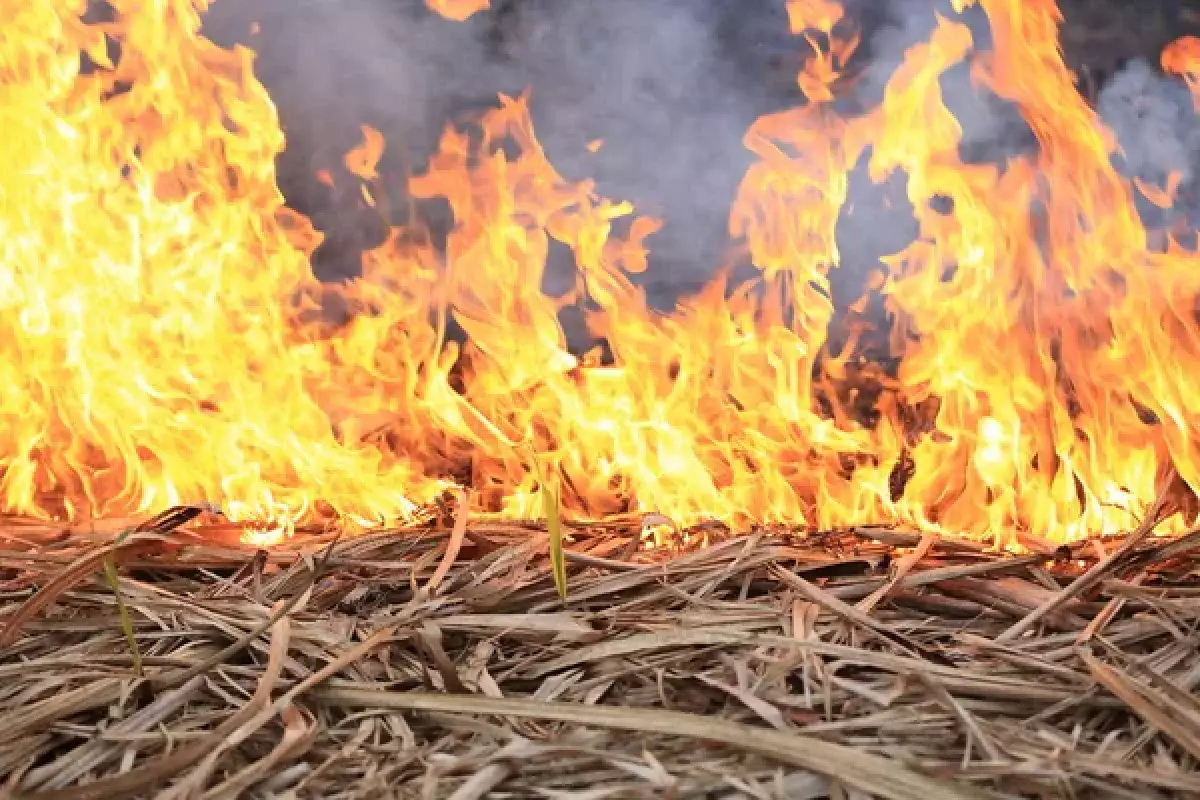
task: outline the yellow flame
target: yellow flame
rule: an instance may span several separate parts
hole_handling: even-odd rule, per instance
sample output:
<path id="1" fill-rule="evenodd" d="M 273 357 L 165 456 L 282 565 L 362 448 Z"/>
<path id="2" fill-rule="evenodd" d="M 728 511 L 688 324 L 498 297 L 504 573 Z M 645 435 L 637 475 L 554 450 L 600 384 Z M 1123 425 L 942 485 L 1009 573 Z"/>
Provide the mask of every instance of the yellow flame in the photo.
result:
<path id="1" fill-rule="evenodd" d="M 557 174 L 535 137 L 526 97 L 505 97 L 470 130 L 447 128 L 429 165 L 407 188 L 415 198 L 444 200 L 455 221 L 443 250 L 412 221 L 364 256 L 362 277 L 342 286 L 320 286 L 308 263 L 321 235 L 282 203 L 273 164 L 285 141 L 248 49 L 223 50 L 198 34 L 204 0 L 114 0 L 115 22 L 83 23 L 87 0 L 0 0 L 6 35 L 0 41 L 0 359 L 0 505 L 5 512 L 69 519 L 150 511 L 181 501 L 211 501 L 254 526 L 254 542 L 270 542 L 300 522 L 334 518 L 364 526 L 404 517 L 452 485 L 469 483 L 480 509 L 516 516 L 539 515 L 541 469 L 558 471 L 565 513 L 579 518 L 639 510 L 682 525 L 705 519 L 823 526 L 894 521 L 1008 543 L 1021 530 L 1058 541 L 1130 527 L 1144 514 L 1169 466 L 1191 487 L 1199 487 L 1200 257 L 1175 241 L 1157 252 L 1134 208 L 1134 185 L 1112 168 L 1113 138 L 1075 89 L 1057 46 L 1058 10 L 1050 0 L 981 0 L 995 46 L 981 53 L 961 20 L 940 16 L 928 40 L 909 49 L 876 107 L 845 117 L 833 102 L 859 38 L 835 1 L 789 0 L 789 26 L 812 53 L 798 80 L 806 105 L 757 120 L 744 137 L 756 160 L 741 184 L 729 222 L 760 275 L 744 285 L 719 277 L 668 315 L 652 312 L 629 276 L 654 268 L 647 248 L 660 224 Z M 884 261 L 857 302 L 835 308 L 829 278 L 842 262 L 835 232 L 858 164 L 879 184 L 901 174 L 919 233 Z M 960 124 L 941 99 L 940 76 L 965 63 L 978 86 L 1015 104 L 1040 146 L 1001 165 L 963 163 Z M 344 162 L 368 203 L 376 204 L 383 136 L 369 128 Z M 582 299 L 590 331 L 607 342 L 612 358 L 570 352 L 557 313 Z M 559 298 L 540 290 L 551 243 L 569 247 L 578 266 L 576 288 Z M 891 365 L 864 361 L 855 348 L 872 332 L 871 297 L 888 309 Z M 1166 50 L 1163 65 L 1196 87 L 1196 47 L 1185 41 Z M 486 2 L 429 3 L 457 20 L 488 6 Z M 1138 190 L 1163 206 L 1172 202 L 1178 182 Z M 445 337 L 451 314 L 468 336 L 461 347 Z M 321 307 L 332 298 L 351 312 L 335 324 Z"/>
<path id="2" fill-rule="evenodd" d="M 465 21 L 475 14 L 490 8 L 490 0 L 426 0 L 427 6 L 433 11 L 450 20 L 457 21 Z"/>

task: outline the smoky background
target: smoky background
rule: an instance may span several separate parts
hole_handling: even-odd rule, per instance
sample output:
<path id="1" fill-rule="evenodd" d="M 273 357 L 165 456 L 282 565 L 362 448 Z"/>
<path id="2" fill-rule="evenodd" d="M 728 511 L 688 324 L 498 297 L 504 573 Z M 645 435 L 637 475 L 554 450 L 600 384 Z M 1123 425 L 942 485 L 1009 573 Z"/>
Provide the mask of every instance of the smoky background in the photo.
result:
<path id="1" fill-rule="evenodd" d="M 342 155 L 360 140 L 363 123 L 379 129 L 389 142 L 380 172 L 395 209 L 403 209 L 405 174 L 422 169 L 443 127 L 492 106 L 498 93 L 518 94 L 529 87 L 536 131 L 553 164 L 568 179 L 595 178 L 598 192 L 665 220 L 665 228 L 650 239 L 651 267 L 640 280 L 653 306 L 669 310 L 679 297 L 695 291 L 731 258 L 726 221 L 737 186 L 751 159 L 740 140 L 757 116 L 802 102 L 794 79 L 808 48 L 788 32 L 784 0 L 493 0 L 492 8 L 462 23 L 443 20 L 417 0 L 215 0 L 205 19 L 205 33 L 220 44 L 246 43 L 258 53 L 257 70 L 278 108 L 289 144 L 279 161 L 280 185 L 290 205 L 311 217 L 327 238 L 314 259 L 319 277 L 335 281 L 358 273 L 361 252 L 381 242 L 385 228 L 376 211 L 365 206 L 342 166 Z M 1124 148 L 1122 168 L 1159 184 L 1172 169 L 1185 176 L 1185 199 L 1200 167 L 1200 132 L 1187 90 L 1157 72 L 1158 52 L 1175 36 L 1200 31 L 1200 13 L 1183 0 L 1065 0 L 1062 39 L 1068 61 Z M 911 239 L 915 229 L 904 207 L 902 179 L 884 187 L 872 186 L 861 169 L 852 176 L 850 198 L 838 227 L 843 266 L 832 277 L 835 304 L 856 299 L 868 271 Z M 854 79 L 847 103 L 872 104 L 908 46 L 926 38 L 947 0 L 847 0 L 847 18 L 862 34 L 862 45 L 847 71 Z M 964 124 L 963 157 L 970 161 L 998 160 L 1036 145 L 1018 114 L 999 101 L 979 97 L 964 68 L 955 68 L 941 80 L 946 102 Z M 555 253 L 543 288 L 556 294 L 570 285 L 572 268 L 568 254 Z M 988 41 L 983 14 L 968 16 L 980 47 Z M 338 188 L 330 189 L 315 178 L 322 169 L 334 174 Z M 429 210 L 434 233 L 447 222 Z M 605 145 L 592 154 L 586 144 L 599 138 Z"/>
<path id="2" fill-rule="evenodd" d="M 678 294 L 698 288 L 713 272 L 727 245 L 727 217 L 738 182 L 751 161 L 740 140 L 757 115 L 798 102 L 794 78 L 800 55 L 789 35 L 783 4 L 777 0 L 672 0 L 502 0 L 463 23 L 447 21 L 426 9 L 422 0 L 216 0 L 205 21 L 206 33 L 221 44 L 243 42 L 259 52 L 257 71 L 276 102 L 289 142 L 279 164 L 280 184 L 290 204 L 310 216 L 328 238 L 316 256 L 318 274 L 331 280 L 356 273 L 361 251 L 382 239 L 382 226 L 374 211 L 362 207 L 341 166 L 343 153 L 359 141 L 362 123 L 379 129 L 389 144 L 380 172 L 399 210 L 406 170 L 421 171 L 446 123 L 462 122 L 496 103 L 497 94 L 531 91 L 535 129 L 553 165 L 568 179 L 594 178 L 600 195 L 633 202 L 638 212 L 662 217 L 666 226 L 650 240 L 654 263 L 645 278 L 652 303 L 668 308 Z M 570 260 L 556 256 L 547 276 L 547 290 L 557 292 L 570 285 Z M 349 191 L 330 190 L 314 178 L 319 169 L 331 171 Z M 595 154 L 587 146 L 596 139 L 604 144 Z"/>

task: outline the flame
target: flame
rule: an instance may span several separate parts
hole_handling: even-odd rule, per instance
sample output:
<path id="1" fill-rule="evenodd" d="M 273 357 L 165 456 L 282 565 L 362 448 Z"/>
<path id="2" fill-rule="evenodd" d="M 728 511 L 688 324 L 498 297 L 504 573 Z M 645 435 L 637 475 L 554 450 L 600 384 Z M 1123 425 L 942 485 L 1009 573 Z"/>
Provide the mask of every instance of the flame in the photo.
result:
<path id="1" fill-rule="evenodd" d="M 490 0 L 425 0 L 428 8 L 447 19 L 460 22 L 468 19 L 475 14 L 490 8 Z"/>
<path id="2" fill-rule="evenodd" d="M 1191 92 L 1198 111 L 1200 111 L 1200 38 L 1193 36 L 1184 36 L 1169 44 L 1163 51 L 1161 55 L 1161 65 L 1164 71 L 1177 75 L 1184 79 Z"/>
<path id="3" fill-rule="evenodd" d="M 413 219 L 364 256 L 361 279 L 323 287 L 309 267 L 321 234 L 282 202 L 273 162 L 285 144 L 272 101 L 254 76 L 252 51 L 220 49 L 199 34 L 205 0 L 113 0 L 113 21 L 84 23 L 87 0 L 0 0 L 0 108 L 6 132 L 0 176 L 0 354 L 8 368 L 0 389 L 0 508 L 56 520 L 142 513 L 183 501 L 210 501 L 254 525 L 253 540 L 268 543 L 303 521 L 371 525 L 406 517 L 454 485 L 470 485 L 479 510 L 523 518 L 541 513 L 541 476 L 559 476 L 565 513 L 581 518 L 636 511 L 684 525 L 708 519 L 821 527 L 870 522 L 901 523 L 1012 544 L 1022 532 L 1060 541 L 1130 528 L 1148 511 L 1169 468 L 1191 489 L 1200 488 L 1200 402 L 1192 377 L 1200 367 L 1200 257 L 1174 239 L 1156 251 L 1134 205 L 1135 184 L 1113 168 L 1114 138 L 1075 89 L 1057 45 L 1058 10 L 1050 0 L 980 0 L 994 43 L 981 51 L 960 15 L 976 3 L 960 0 L 893 72 L 877 105 L 849 113 L 837 104 L 859 36 L 833 0 L 788 0 L 789 26 L 811 55 L 797 79 L 807 103 L 757 120 L 744 138 L 755 159 L 735 197 L 729 224 L 759 275 L 737 285 L 724 272 L 669 314 L 654 313 L 630 276 L 654 269 L 648 246 L 661 223 L 556 172 L 534 135 L 527 96 L 504 97 L 470 129 L 447 128 L 428 166 L 407 187 L 414 199 L 444 201 L 455 221 L 443 248 Z M 876 184 L 903 185 L 917 235 L 876 267 L 859 300 L 838 308 L 831 293 L 852 172 L 862 167 Z M 941 97 L 941 76 L 962 65 L 978 86 L 1018 108 L 1039 145 L 1000 164 L 964 162 L 961 125 Z M 367 127 L 344 163 L 365 203 L 387 214 L 377 166 L 387 143 Z M 574 253 L 577 284 L 561 297 L 541 291 L 549 249 L 556 244 Z M 576 305 L 609 352 L 571 353 L 558 316 Z M 1196 87 L 1195 39 L 1165 50 L 1163 65 Z M 437 13 L 463 20 L 487 2 L 428 2 Z M 1180 178 L 1161 189 L 1138 183 L 1141 194 L 1169 207 Z M 887 359 L 869 358 L 868 341 L 885 342 Z M 451 317 L 467 334 L 461 345 L 446 334 Z"/>

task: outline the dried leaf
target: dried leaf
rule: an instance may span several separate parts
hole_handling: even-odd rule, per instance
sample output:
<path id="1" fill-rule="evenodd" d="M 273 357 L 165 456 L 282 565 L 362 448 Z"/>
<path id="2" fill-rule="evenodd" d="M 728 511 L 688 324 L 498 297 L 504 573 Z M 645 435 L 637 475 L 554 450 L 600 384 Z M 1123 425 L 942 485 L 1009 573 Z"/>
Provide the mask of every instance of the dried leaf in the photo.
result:
<path id="1" fill-rule="evenodd" d="M 457 496 L 458 502 L 458 514 L 448 540 L 445 553 L 437 569 L 425 587 L 427 592 L 434 593 L 442 582 L 457 559 L 464 541 L 469 512 L 469 492 L 460 489 Z"/>
<path id="2" fill-rule="evenodd" d="M 916 772 L 896 761 L 812 737 L 744 725 L 717 718 L 664 710 L 542 702 L 518 699 L 500 699 L 421 692 L 393 692 L 332 685 L 313 694 L 316 701 L 328 706 L 343 707 L 389 708 L 467 714 L 486 714 L 570 722 L 629 731 L 650 732 L 713 741 L 837 778 L 848 786 L 890 800 L 982 800 L 986 795 L 964 784 L 951 784 Z"/>

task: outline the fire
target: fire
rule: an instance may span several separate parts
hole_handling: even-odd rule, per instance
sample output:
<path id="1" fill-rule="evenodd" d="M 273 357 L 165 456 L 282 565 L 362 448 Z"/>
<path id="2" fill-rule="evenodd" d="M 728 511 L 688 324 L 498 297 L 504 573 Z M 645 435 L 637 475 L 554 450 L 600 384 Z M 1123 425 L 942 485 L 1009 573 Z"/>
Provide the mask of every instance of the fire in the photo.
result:
<path id="1" fill-rule="evenodd" d="M 490 0 L 426 0 L 427 6 L 433 11 L 450 20 L 457 21 L 465 21 L 475 14 L 490 8 Z"/>
<path id="2" fill-rule="evenodd" d="M 1161 65 L 1164 71 L 1181 76 L 1186 82 L 1192 93 L 1198 111 L 1200 111 L 1200 38 L 1192 36 L 1184 36 L 1169 45 L 1164 49 L 1161 58 Z"/>
<path id="3" fill-rule="evenodd" d="M 505 97 L 470 130 L 448 129 L 411 195 L 445 200 L 456 222 L 442 250 L 412 221 L 364 257 L 362 277 L 341 286 L 321 286 L 309 267 L 320 233 L 283 203 L 273 166 L 285 140 L 248 49 L 222 50 L 199 35 L 206 0 L 112 0 L 113 21 L 85 24 L 86 0 L 0 0 L 0 107 L 5 133 L 0 181 L 0 349 L 8 371 L 0 388 L 0 505 L 5 512 L 61 519 L 144 513 L 178 502 L 213 501 L 235 518 L 282 526 L 325 519 L 367 526 L 405 517 L 456 484 L 470 487 L 478 511 L 525 517 L 542 513 L 541 480 L 553 473 L 567 514 L 585 518 L 635 511 L 685 524 L 707 519 L 820 526 L 889 521 L 1009 543 L 1019 531 L 1058 541 L 1130 528 L 1147 511 L 1170 467 L 1188 488 L 1200 488 L 1200 402 L 1192 377 L 1200 368 L 1200 257 L 1174 238 L 1155 250 L 1134 205 L 1135 186 L 1111 165 L 1117 143 L 1076 90 L 1057 46 L 1058 11 L 1050 0 L 982 0 L 994 46 L 978 51 L 970 28 L 955 16 L 940 17 L 927 41 L 910 49 L 876 106 L 847 115 L 834 103 L 859 40 L 835 1 L 788 0 L 790 29 L 813 55 L 797 79 L 807 104 L 757 121 L 744 138 L 756 158 L 730 211 L 730 236 L 743 242 L 760 276 L 740 285 L 722 275 L 667 316 L 652 311 L 629 276 L 654 268 L 648 249 L 659 223 L 556 173 L 534 135 L 527 97 Z M 901 175 L 918 235 L 879 266 L 860 301 L 840 310 L 831 300 L 830 276 L 842 263 L 835 232 L 858 164 L 879 184 Z M 999 165 L 963 162 L 961 126 L 942 98 L 939 77 L 963 64 L 979 88 L 1015 105 L 1040 145 Z M 385 213 L 376 167 L 386 142 L 368 127 L 346 162 L 366 203 Z M 578 268 L 575 289 L 556 298 L 539 289 L 552 242 L 571 248 Z M 571 353 L 557 313 L 576 303 L 611 353 Z M 1162 65 L 1196 86 L 1195 40 L 1168 47 Z M 463 20 L 488 2 L 428 2 L 438 13 Z M 863 358 L 861 342 L 881 332 L 890 342 L 887 362 Z M 446 337 L 451 316 L 468 334 L 462 346 Z M 867 309 L 876 300 L 887 310 L 888 330 Z M 1153 196 L 1169 206 L 1175 185 Z"/>

